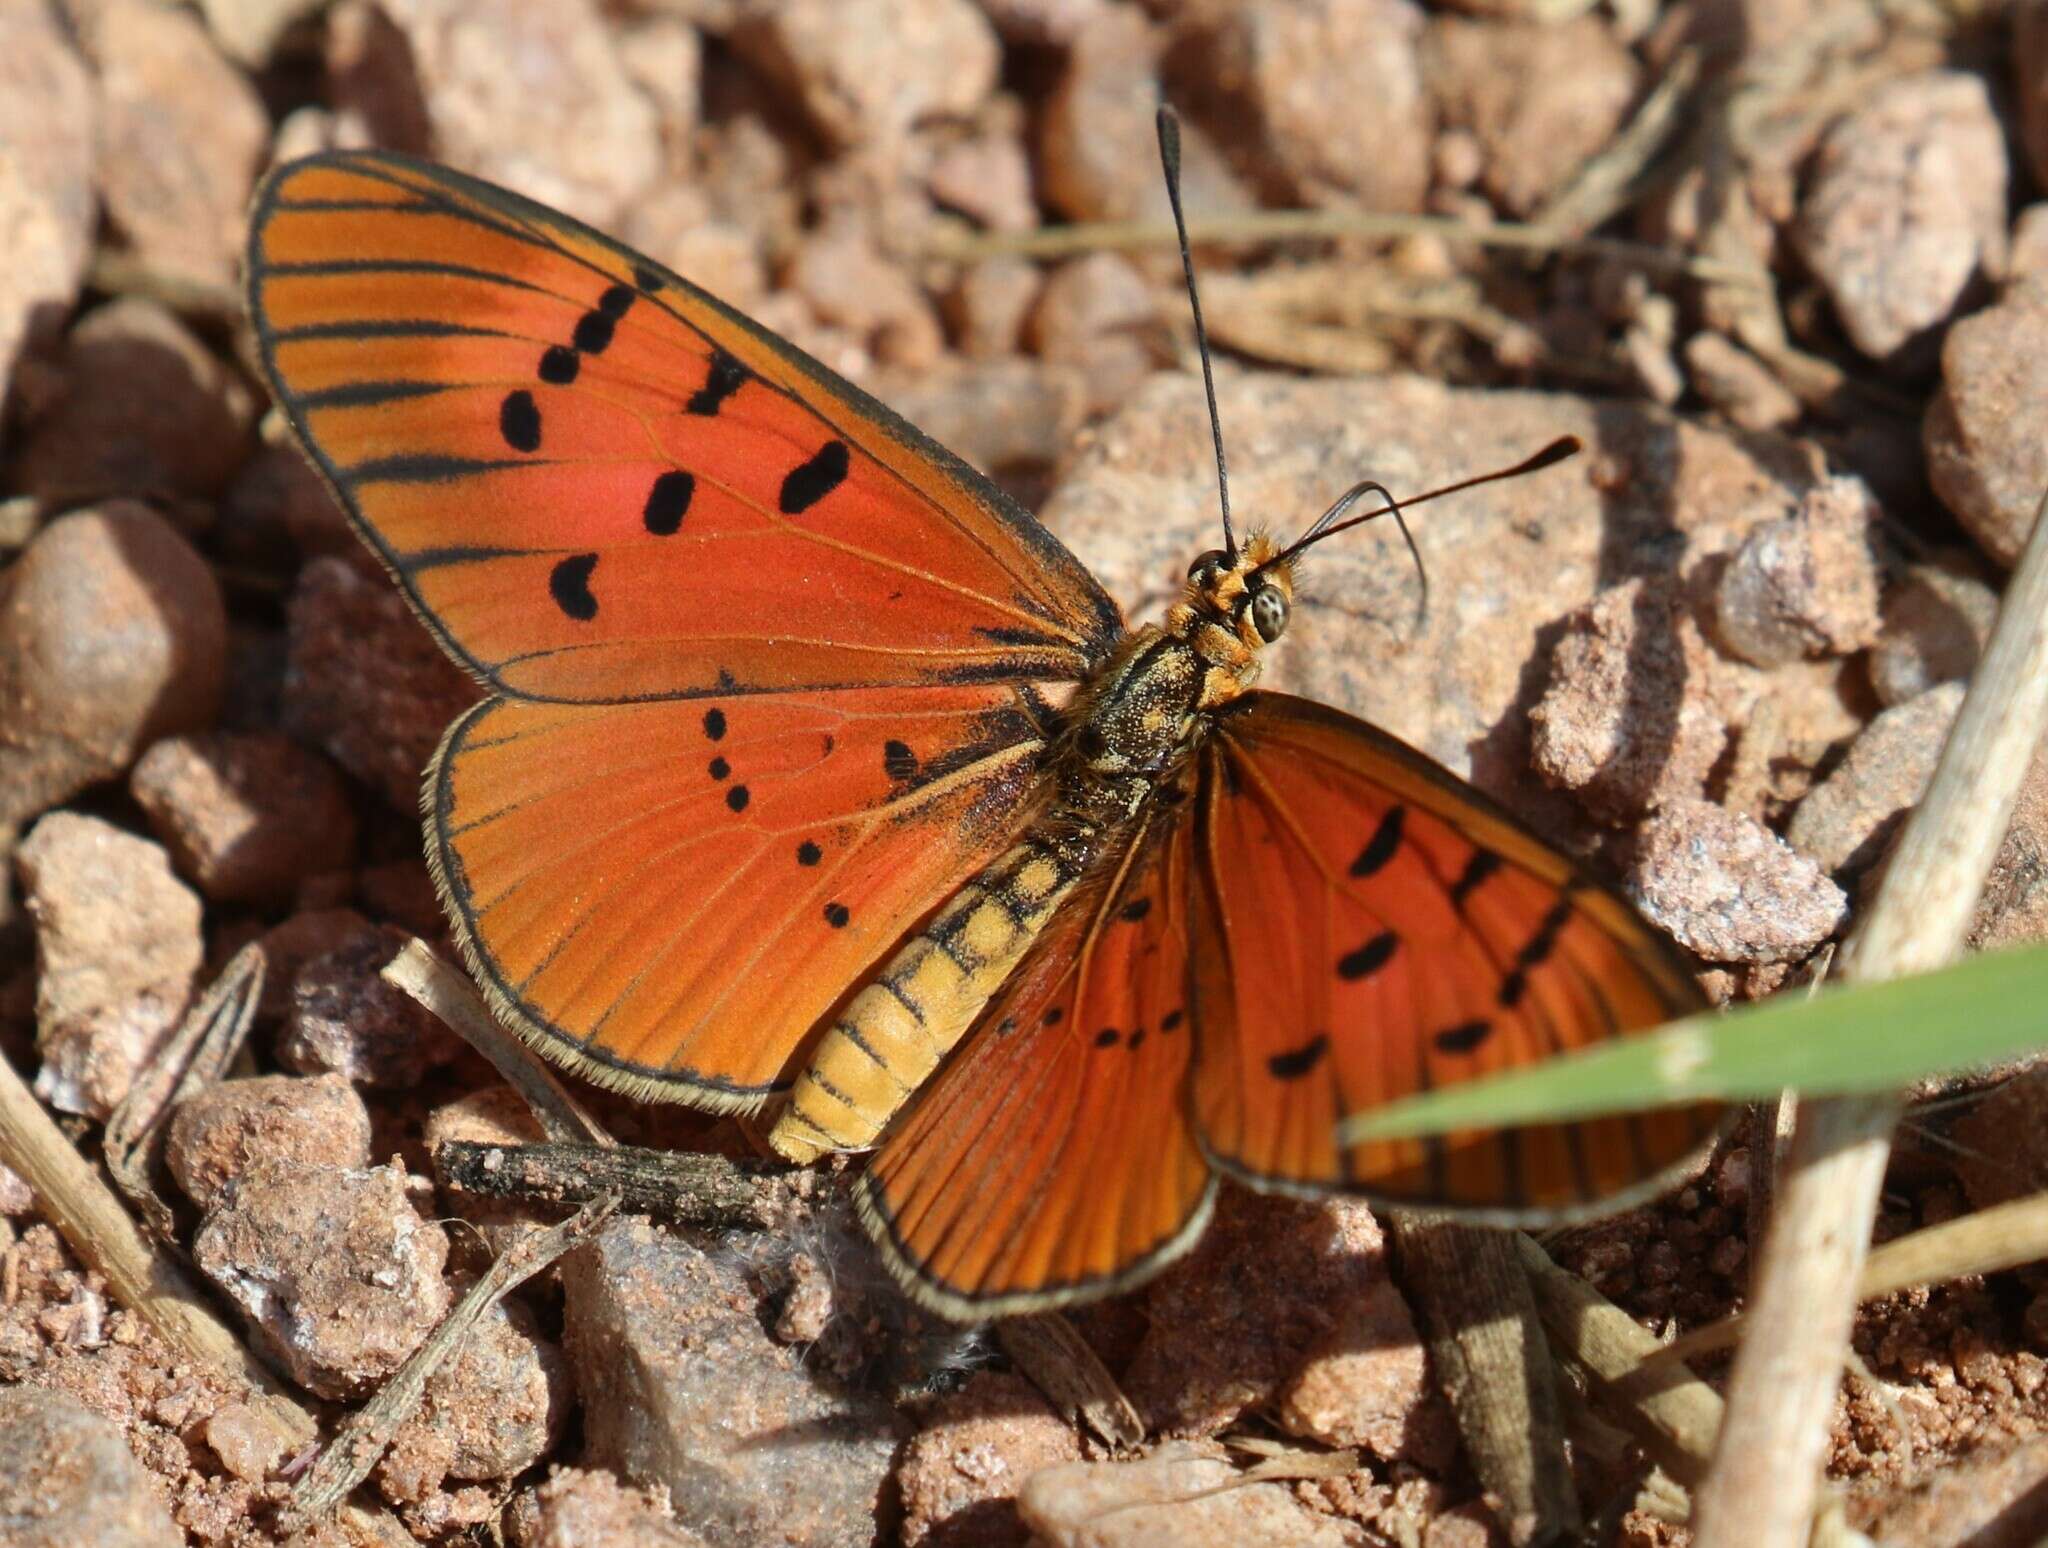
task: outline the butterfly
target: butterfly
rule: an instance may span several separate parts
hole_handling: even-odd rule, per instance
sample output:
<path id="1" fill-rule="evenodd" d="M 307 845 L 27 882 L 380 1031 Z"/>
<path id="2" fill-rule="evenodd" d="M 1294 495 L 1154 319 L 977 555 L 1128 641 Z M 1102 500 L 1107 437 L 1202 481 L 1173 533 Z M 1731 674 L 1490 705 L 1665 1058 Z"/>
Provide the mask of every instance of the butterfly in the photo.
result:
<path id="1" fill-rule="evenodd" d="M 1627 904 L 1472 788 L 1385 733 L 1324 705 L 1254 688 L 1264 651 L 1287 631 L 1304 547 L 1347 524 L 1326 519 L 1291 547 L 1253 531 L 1199 557 L 1163 623 L 1133 628 L 1083 565 L 1022 506 L 862 391 L 672 272 L 558 213 L 443 167 L 364 150 L 316 156 L 275 170 L 257 194 L 247 255 L 248 304 L 270 388 L 310 456 L 436 638 L 487 694 L 448 729 L 423 789 L 426 851 L 463 953 L 498 1017 L 548 1057 L 606 1087 L 726 1113 L 773 1112 L 770 1145 L 792 1161 L 873 1148 L 854 1196 L 888 1266 L 923 1304 L 962 1320 L 1041 1310 L 1135 1285 L 1192 1246 L 1225 1176 L 1255 1188 L 1462 1208 L 1505 1221 L 1549 1217 L 1645 1182 L 1696 1151 L 1718 1120 L 1708 1106 L 1394 1142 L 1340 1144 L 1341 1119 L 1392 1099 L 1620 1037 L 1700 1007 L 1686 964 Z"/>

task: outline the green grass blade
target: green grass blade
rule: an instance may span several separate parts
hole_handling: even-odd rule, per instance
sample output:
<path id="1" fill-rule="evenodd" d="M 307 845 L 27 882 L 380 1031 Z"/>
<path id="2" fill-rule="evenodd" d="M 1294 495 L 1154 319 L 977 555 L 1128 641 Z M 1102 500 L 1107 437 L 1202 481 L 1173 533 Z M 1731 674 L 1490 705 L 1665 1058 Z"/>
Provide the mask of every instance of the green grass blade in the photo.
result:
<path id="1" fill-rule="evenodd" d="M 1930 1074 L 1974 1066 L 2048 1046 L 2048 946 L 2037 945 L 1971 957 L 1943 971 L 1876 984 L 1826 989 L 1811 997 L 1797 992 L 1731 1011 L 1686 1018 L 1658 1031 L 1514 1071 L 1432 1091 L 1357 1115 L 1339 1127 L 1343 1143 L 1588 1117 L 1700 1100 L 1761 1101 L 1791 1087 L 1807 1094 L 1841 1095 L 1892 1091 Z"/>

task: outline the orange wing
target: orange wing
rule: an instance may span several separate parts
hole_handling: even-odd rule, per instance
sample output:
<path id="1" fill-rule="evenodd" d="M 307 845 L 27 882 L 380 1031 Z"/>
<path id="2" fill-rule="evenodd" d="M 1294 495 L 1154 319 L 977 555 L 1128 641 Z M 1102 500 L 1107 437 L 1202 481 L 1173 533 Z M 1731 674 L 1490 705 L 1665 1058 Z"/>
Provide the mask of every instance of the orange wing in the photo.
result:
<path id="1" fill-rule="evenodd" d="M 352 152 L 293 163 L 266 182 L 255 205 L 247 264 L 250 304 L 271 389 L 363 531 L 452 653 L 497 693 L 519 698 L 602 703 L 803 688 L 1080 679 L 1107 653 L 1122 627 L 1115 606 L 1077 561 L 1021 507 L 873 399 L 675 275 L 559 214 L 451 171 L 380 152 Z"/>
<path id="2" fill-rule="evenodd" d="M 1060 543 L 991 485 L 855 388 L 666 270 L 545 208 L 446 170 L 375 152 L 299 161 L 269 178 L 256 200 L 248 258 L 249 302 L 273 392 L 361 530 L 447 649 L 498 695 L 450 729 L 426 794 L 428 845 L 465 950 L 501 1017 L 562 1061 L 631 1091 L 720 1107 L 752 1106 L 782 1084 L 815 1023 L 972 870 L 1003 847 L 1035 802 L 1048 712 L 1039 687 L 1087 677 L 1121 632 L 1117 609 Z"/>
<path id="3" fill-rule="evenodd" d="M 1347 715 L 1285 695 L 1256 693 L 1225 713 L 1202 755 L 1197 811 L 1192 995 L 1199 1049 L 1192 1083 L 1194 1118 L 1212 1161 L 1253 1186 L 1285 1191 L 1339 1189 L 1510 1218 L 1553 1217 L 1655 1178 L 1696 1150 L 1715 1130 L 1720 1110 L 1701 1106 L 1614 1118 L 1340 1148 L 1335 1129 L 1342 1118 L 1410 1094 L 1620 1037 L 1703 1007 L 1700 993 L 1675 953 L 1618 895 L 1599 887 L 1483 797 L 1399 742 Z"/>
<path id="4" fill-rule="evenodd" d="M 452 726 L 428 787 L 429 852 L 474 972 L 502 1018 L 564 1064 L 630 1092 L 717 1108 L 750 1108 L 783 1086 L 811 1028 L 962 880 L 1005 847 L 1036 780 L 1045 742 L 1013 688 L 984 685 L 922 691 L 852 690 L 594 707 L 490 699 Z"/>
<path id="5" fill-rule="evenodd" d="M 1191 1051 L 1186 969 L 1191 825 L 1163 799 L 1104 885 L 1062 911 L 1035 952 L 989 1008 L 955 1055 L 899 1119 L 855 1189 L 859 1209 L 892 1269 L 922 1301 L 962 1321 L 1023 1313 L 1112 1292 L 1147 1276 L 1191 1246 L 1206 1222 L 1215 1185 L 1186 1118 L 1185 1076 Z"/>

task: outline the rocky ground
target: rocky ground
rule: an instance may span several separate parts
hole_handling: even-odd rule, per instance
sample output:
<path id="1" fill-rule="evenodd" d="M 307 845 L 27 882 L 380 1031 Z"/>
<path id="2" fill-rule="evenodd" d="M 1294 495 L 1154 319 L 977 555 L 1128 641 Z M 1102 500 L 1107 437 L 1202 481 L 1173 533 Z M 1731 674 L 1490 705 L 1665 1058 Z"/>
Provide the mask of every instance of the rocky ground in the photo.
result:
<path id="1" fill-rule="evenodd" d="M 859 380 L 1037 507 L 1138 617 L 1156 613 L 1214 530 L 1213 471 L 1174 254 L 1160 243 L 1038 245 L 1058 226 L 1163 216 L 1150 116 L 1162 90 L 1184 109 L 1188 208 L 1210 223 L 1279 208 L 1412 217 L 1396 226 L 1202 244 L 1238 508 L 1289 530 L 1359 476 L 1404 492 L 1519 459 L 1567 431 L 1589 448 L 1573 464 L 1417 513 L 1431 606 L 1397 536 L 1372 528 L 1320 549 L 1274 679 L 1393 729 L 1625 882 L 1725 1002 L 1795 983 L 1843 926 L 1928 777 L 2048 474 L 2048 4 L 1751 0 L 779 0 L 16 0 L 0 16 L 0 852 L 0 1045 L 85 1152 L 199 988 L 252 941 L 269 965 L 251 1064 L 178 1108 L 163 1146 L 182 1249 L 257 1350 L 330 1420 L 381 1386 L 523 1218 L 435 1191 L 433 1144 L 533 1132 L 481 1059 L 376 975 L 410 935 L 446 944 L 413 817 L 420 765 L 475 688 L 436 652 L 266 409 L 234 283 L 247 199 L 266 164 L 328 145 L 424 151 L 556 205 L 641 247 Z M 1199 1254 L 1146 1289 L 1071 1318 L 1129 1405 L 1125 1457 L 1036 1386 L 1004 1339 L 920 1319 L 880 1280 L 827 1172 L 776 1185 L 775 1230 L 713 1235 L 620 1220 L 487 1318 L 371 1475 L 385 1542 L 571 1544 L 1391 1543 L 1463 1548 L 1507 1541 L 1434 1384 L 1413 1301 L 1367 1208 L 1228 1199 Z M 108 1296 L 12 1173 L 0 1174 L 0 1517 L 24 1544 L 263 1544 L 305 1456 L 284 1454 L 236 1380 L 178 1358 Z M 2030 1269 L 1895 1296 L 1864 1310 L 1829 1458 L 1856 1525 L 1893 1543 L 1963 1543 L 2048 1474 L 2048 1281 Z M 1553 1242 L 1559 1260 L 1663 1335 L 1740 1304 L 1754 1163 L 1742 1133 L 1669 1201 Z M 2043 1079 L 2027 1075 L 1915 1125 L 1896 1160 L 1879 1231 L 1892 1235 L 2048 1184 Z M 2048 763 L 2036 763 L 1972 933 L 1980 948 L 2048 937 Z M 1580 1482 L 1609 1542 L 1683 1540 L 1632 1498 L 1635 1474 L 1585 1466 Z M 737 1126 L 604 1105 L 625 1138 L 743 1154 Z M 1243 1438 L 1356 1455 L 1309 1477 L 1230 1488 Z"/>

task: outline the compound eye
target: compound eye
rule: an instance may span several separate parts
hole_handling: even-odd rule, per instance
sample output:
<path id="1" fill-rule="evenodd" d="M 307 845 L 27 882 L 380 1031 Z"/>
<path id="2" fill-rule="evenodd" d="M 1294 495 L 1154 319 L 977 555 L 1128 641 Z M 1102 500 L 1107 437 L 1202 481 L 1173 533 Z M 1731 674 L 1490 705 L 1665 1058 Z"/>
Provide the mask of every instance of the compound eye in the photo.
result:
<path id="1" fill-rule="evenodd" d="M 1289 616 L 1289 605 L 1285 596 L 1276 587 L 1266 586 L 1258 590 L 1251 599 L 1251 613 L 1254 626 L 1261 638 L 1269 643 L 1278 639 L 1285 631 Z"/>
<path id="2" fill-rule="evenodd" d="M 1209 580 L 1226 561 L 1227 555 L 1221 550 L 1213 549 L 1200 554 L 1190 565 L 1187 573 L 1190 580 Z"/>

